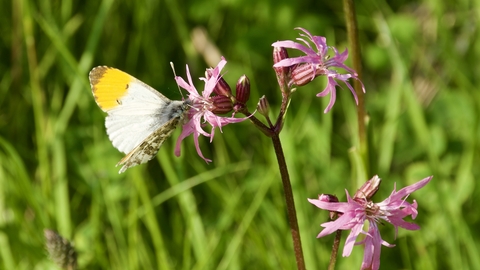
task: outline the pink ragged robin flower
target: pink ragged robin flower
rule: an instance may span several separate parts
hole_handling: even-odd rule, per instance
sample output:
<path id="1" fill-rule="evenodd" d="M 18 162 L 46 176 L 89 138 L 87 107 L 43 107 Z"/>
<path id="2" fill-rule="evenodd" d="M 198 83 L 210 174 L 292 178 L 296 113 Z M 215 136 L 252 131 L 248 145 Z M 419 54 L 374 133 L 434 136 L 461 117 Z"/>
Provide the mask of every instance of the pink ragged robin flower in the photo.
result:
<path id="1" fill-rule="evenodd" d="M 182 78 L 176 75 L 175 79 L 178 85 L 188 91 L 188 99 L 192 102 L 192 107 L 188 113 L 188 119 L 182 128 L 182 132 L 176 143 L 175 151 L 175 155 L 179 156 L 181 150 L 180 148 L 182 140 L 191 134 L 193 134 L 194 143 L 199 156 L 207 162 L 211 162 L 211 160 L 204 157 L 199 146 L 198 136 L 202 135 L 206 137 L 210 137 L 210 143 L 213 139 L 216 126 L 222 131 L 222 127 L 230 123 L 237 123 L 243 121 L 248 118 L 222 117 L 214 114 L 225 109 L 225 100 L 219 96 L 212 96 L 214 89 L 221 77 L 220 73 L 227 62 L 222 56 L 222 59 L 214 69 L 208 70 L 209 78 L 199 78 L 205 82 L 205 86 L 201 95 L 199 94 L 194 85 L 187 64 L 186 69 L 188 83 Z M 206 132 L 203 128 L 207 123 L 210 124 L 212 128 L 210 133 Z"/>
<path id="2" fill-rule="evenodd" d="M 381 246 L 395 247 L 382 239 L 378 228 L 378 224 L 385 221 L 391 224 L 395 227 L 395 238 L 399 227 L 409 230 L 417 230 L 421 228 L 416 224 L 405 221 L 404 218 L 410 215 L 414 220 L 417 215 L 417 202 L 410 203 L 406 201 L 407 197 L 415 191 L 423 187 L 431 180 L 433 176 L 429 176 L 416 183 L 396 191 L 396 185 L 390 196 L 380 203 L 375 203 L 369 200 L 380 184 L 380 178 L 374 175 L 356 194 L 352 199 L 346 190 L 347 202 L 337 202 L 326 200 L 323 194 L 319 196 L 319 199 L 308 199 L 309 202 L 322 209 L 339 213 L 338 218 L 336 220 L 320 224 L 324 228 L 317 237 L 318 238 L 325 236 L 339 230 L 350 230 L 350 234 L 347 237 L 343 251 L 343 257 L 350 256 L 354 245 L 364 245 L 364 256 L 361 269 L 370 269 L 375 270 L 379 269 Z M 365 234 L 365 239 L 359 242 L 355 242 L 359 234 Z M 369 224 L 368 231 L 362 230 L 367 220 Z"/>
<path id="3" fill-rule="evenodd" d="M 330 101 L 324 112 L 327 113 L 334 105 L 336 98 L 336 86 L 338 86 L 337 80 L 342 81 L 349 88 L 353 95 L 358 105 L 358 98 L 352 86 L 348 81 L 351 78 L 359 80 L 356 72 L 344 64 L 348 56 L 347 48 L 344 52 L 339 53 L 336 48 L 327 46 L 325 37 L 319 36 L 313 36 L 306 30 L 302 28 L 295 28 L 305 32 L 300 34 L 301 38 L 296 38 L 303 43 L 291 41 L 279 41 L 272 44 L 275 47 L 296 49 L 301 51 L 306 54 L 303 56 L 288 58 L 282 60 L 274 64 L 274 68 L 285 67 L 289 67 L 291 72 L 289 86 L 295 85 L 300 86 L 307 84 L 315 78 L 319 76 L 327 76 L 327 87 L 321 92 L 317 94 L 317 97 L 323 97 L 330 94 Z M 343 69 L 347 72 L 342 74 L 331 68 L 338 68 Z M 328 55 L 328 49 L 332 49 L 334 53 L 333 58 Z M 365 90 L 362 83 L 362 89 L 365 93 Z M 314 49 L 311 44 L 313 42 Z"/>

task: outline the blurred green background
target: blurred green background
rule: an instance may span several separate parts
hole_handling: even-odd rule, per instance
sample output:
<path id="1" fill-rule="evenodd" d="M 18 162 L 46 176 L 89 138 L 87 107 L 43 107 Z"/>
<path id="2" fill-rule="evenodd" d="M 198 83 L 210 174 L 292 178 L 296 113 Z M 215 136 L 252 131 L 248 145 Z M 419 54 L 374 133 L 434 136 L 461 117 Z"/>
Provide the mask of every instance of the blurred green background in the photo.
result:
<path id="1" fill-rule="evenodd" d="M 260 96 L 266 95 L 272 108 L 272 116 L 278 112 L 280 96 L 272 66 L 272 42 L 299 37 L 294 27 L 302 26 L 315 35 L 326 36 L 328 43 L 342 51 L 348 47 L 342 1 L 255 1 L 251 0 L 191 1 L 47 1 L 14 0 L 0 2 L 0 229 L 0 269 L 54 269 L 45 252 L 43 230 L 50 227 L 75 243 L 80 269 L 294 269 L 295 262 L 279 174 L 271 142 L 248 122 L 226 126 L 211 145 L 207 138 L 200 138 L 202 152 L 214 162 L 208 165 L 197 155 L 191 137 L 183 142 L 180 158 L 172 154 L 178 131 L 163 146 L 156 159 L 119 175 L 115 165 L 123 156 L 110 143 L 104 128 L 104 114 L 95 104 L 88 81 L 88 72 L 96 65 L 112 66 L 128 72 L 173 99 L 181 98 L 168 62 L 175 62 L 177 75 L 185 77 L 185 64 L 189 64 L 193 78 L 203 77 L 205 68 L 217 64 L 220 54 L 228 59 L 224 77 L 231 86 L 245 73 L 251 79 L 252 91 L 249 107 L 253 111 Z M 396 244 L 395 248 L 382 248 L 381 269 L 480 269 L 480 231 L 479 190 L 475 180 L 479 175 L 479 116 L 480 104 L 479 33 L 480 3 L 476 1 L 364 1 L 356 1 L 363 60 L 363 81 L 367 91 L 366 104 L 370 117 L 370 177 L 377 173 L 384 181 L 374 200 L 380 201 L 390 194 L 395 183 L 400 188 L 433 174 L 433 181 L 409 197 L 418 201 L 420 231 L 399 231 L 397 240 L 392 225 L 381 226 L 383 240 Z M 307 269 L 326 269 L 334 236 L 315 239 L 328 215 L 306 201 L 322 193 L 336 194 L 343 202 L 346 188 L 352 195 L 361 184 L 354 180 L 356 128 L 355 108 L 352 96 L 346 87 L 337 92 L 337 103 L 329 114 L 322 114 L 329 98 L 318 99 L 314 96 L 324 88 L 324 81 L 317 79 L 294 94 L 281 138 L 290 170 Z M 350 257 L 338 259 L 338 269 L 359 269 L 364 252 L 357 246 Z M 194 79 L 199 90 L 204 82 Z"/>

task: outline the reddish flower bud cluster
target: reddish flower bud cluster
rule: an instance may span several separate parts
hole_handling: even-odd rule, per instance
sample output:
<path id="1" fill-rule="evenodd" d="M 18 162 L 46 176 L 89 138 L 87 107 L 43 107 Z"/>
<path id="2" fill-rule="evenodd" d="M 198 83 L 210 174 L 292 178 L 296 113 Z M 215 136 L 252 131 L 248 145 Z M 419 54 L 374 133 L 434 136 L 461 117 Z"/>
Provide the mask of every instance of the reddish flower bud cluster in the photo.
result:
<path id="1" fill-rule="evenodd" d="M 233 110 L 236 112 L 240 111 L 246 107 L 246 103 L 249 99 L 250 95 L 250 82 L 247 76 L 243 74 L 239 79 L 236 85 L 236 96 L 233 96 L 231 89 L 228 83 L 221 77 L 218 79 L 216 84 L 213 89 L 213 93 L 216 95 L 210 97 L 212 101 L 212 106 L 211 111 L 216 114 L 225 114 L 230 112 Z M 213 73 L 213 69 L 209 68 L 206 72 L 206 79 L 210 79 Z"/>

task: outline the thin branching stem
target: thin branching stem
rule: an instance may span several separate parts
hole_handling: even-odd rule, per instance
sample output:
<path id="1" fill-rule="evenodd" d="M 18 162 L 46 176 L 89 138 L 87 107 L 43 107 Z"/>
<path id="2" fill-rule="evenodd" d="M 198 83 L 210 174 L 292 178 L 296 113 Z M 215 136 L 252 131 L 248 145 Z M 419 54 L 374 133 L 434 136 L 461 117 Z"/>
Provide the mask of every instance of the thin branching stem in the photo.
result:
<path id="1" fill-rule="evenodd" d="M 273 143 L 278 163 L 284 189 L 286 205 L 287 207 L 287 213 L 291 231 L 292 238 L 296 259 L 298 269 L 306 269 L 303 254 L 300 235 L 296 213 L 294 199 L 290 180 L 288 171 L 279 136 L 278 132 L 272 138 Z"/>
<path id="2" fill-rule="evenodd" d="M 274 136 L 273 135 L 273 128 L 267 126 L 259 120 L 253 115 L 246 109 L 246 108 L 241 111 L 238 112 L 242 113 L 248 117 L 249 117 L 249 120 L 261 131 L 267 136 L 270 137 Z M 269 121 L 269 125 L 271 126 L 271 124 Z"/>
<path id="3" fill-rule="evenodd" d="M 284 119 L 290 100 L 290 92 L 283 92 L 282 94 L 283 99 L 279 114 L 274 126 L 267 116 L 267 120 L 270 127 L 268 127 L 253 116 L 249 118 L 256 127 L 260 129 L 263 133 L 269 137 L 271 137 L 278 163 L 284 191 L 287 210 L 287 214 L 289 222 L 294 249 L 296 259 L 297 267 L 300 270 L 306 269 L 305 264 L 301 242 L 301 240 L 295 206 L 291 183 L 279 135 L 282 129 Z M 245 110 L 241 112 L 248 116 L 252 115 L 245 109 Z"/>

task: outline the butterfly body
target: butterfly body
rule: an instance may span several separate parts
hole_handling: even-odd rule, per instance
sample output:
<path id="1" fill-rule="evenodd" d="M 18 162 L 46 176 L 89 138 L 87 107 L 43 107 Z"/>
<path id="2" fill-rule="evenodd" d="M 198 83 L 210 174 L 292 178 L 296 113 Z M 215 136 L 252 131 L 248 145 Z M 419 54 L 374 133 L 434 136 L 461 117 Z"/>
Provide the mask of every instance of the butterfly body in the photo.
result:
<path id="1" fill-rule="evenodd" d="M 177 101 L 172 101 L 151 87 L 130 75 L 120 70 L 103 66 L 93 68 L 89 75 L 90 82 L 95 100 L 99 107 L 108 114 L 105 121 L 107 133 L 114 147 L 127 155 L 116 165 L 123 165 L 120 173 L 131 167 L 144 163 L 152 159 L 156 154 L 165 140 L 171 135 L 178 125 L 183 123 L 186 114 L 191 106 L 191 100 Z"/>

